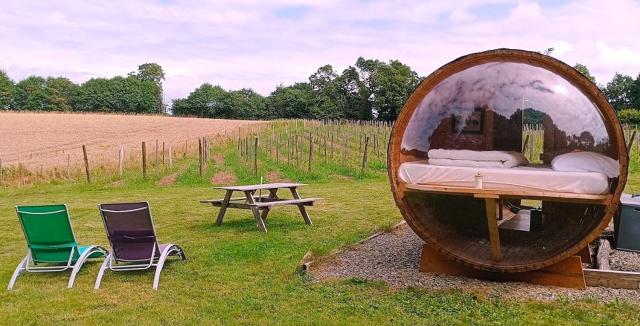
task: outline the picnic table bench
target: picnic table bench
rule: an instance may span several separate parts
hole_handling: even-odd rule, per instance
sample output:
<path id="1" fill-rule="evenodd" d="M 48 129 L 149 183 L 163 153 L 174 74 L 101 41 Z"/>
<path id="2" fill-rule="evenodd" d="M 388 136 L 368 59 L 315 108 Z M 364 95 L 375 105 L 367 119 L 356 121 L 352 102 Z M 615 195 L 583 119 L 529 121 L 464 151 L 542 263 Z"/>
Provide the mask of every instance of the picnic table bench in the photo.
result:
<path id="1" fill-rule="evenodd" d="M 304 206 L 313 206 L 315 201 L 322 199 L 320 198 L 302 198 L 298 192 L 297 188 L 306 184 L 292 183 L 269 183 L 269 184 L 235 186 L 214 187 L 213 189 L 225 190 L 226 192 L 224 199 L 201 200 L 200 203 L 210 204 L 215 207 L 221 207 L 215 222 L 217 226 L 221 225 L 227 208 L 247 209 L 251 210 L 257 223 L 258 228 L 264 232 L 268 232 L 264 222 L 272 207 L 284 205 L 293 205 L 298 207 L 301 215 L 307 225 L 313 224 Z M 283 199 L 279 197 L 277 193 L 279 189 L 289 189 L 293 198 L 291 199 Z M 233 197 L 233 192 L 242 192 L 245 196 Z M 268 192 L 262 195 L 262 191 Z"/>

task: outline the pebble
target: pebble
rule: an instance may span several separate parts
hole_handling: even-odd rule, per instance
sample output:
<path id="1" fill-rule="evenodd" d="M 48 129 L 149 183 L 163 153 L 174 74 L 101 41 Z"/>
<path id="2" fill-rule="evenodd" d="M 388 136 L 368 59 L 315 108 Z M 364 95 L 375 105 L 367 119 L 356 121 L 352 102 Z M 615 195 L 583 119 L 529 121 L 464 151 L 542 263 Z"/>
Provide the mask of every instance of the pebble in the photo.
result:
<path id="1" fill-rule="evenodd" d="M 583 290 L 552 287 L 516 282 L 496 282 L 463 277 L 441 275 L 419 272 L 418 267 L 423 242 L 410 228 L 407 224 L 402 224 L 391 232 L 382 234 L 323 259 L 312 267 L 310 271 L 316 281 L 321 282 L 331 280 L 353 278 L 357 277 L 377 281 L 383 281 L 392 288 L 421 288 L 431 290 L 459 290 L 491 298 L 503 298 L 507 299 L 552 301 L 562 299 L 592 299 L 608 302 L 618 299 L 640 304 L 640 290 L 617 289 L 598 287 L 589 287 Z M 640 254 L 613 250 L 611 268 L 630 271 L 640 271 Z"/>

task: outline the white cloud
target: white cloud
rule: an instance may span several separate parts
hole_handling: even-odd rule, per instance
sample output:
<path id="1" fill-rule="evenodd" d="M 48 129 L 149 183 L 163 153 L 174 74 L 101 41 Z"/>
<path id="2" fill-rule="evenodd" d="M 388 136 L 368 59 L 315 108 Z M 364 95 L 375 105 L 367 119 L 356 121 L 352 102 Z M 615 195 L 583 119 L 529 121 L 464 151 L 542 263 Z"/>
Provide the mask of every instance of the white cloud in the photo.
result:
<path id="1" fill-rule="evenodd" d="M 17 80 L 30 74 L 65 75 L 79 83 L 93 77 L 107 77 L 125 74 L 144 62 L 157 62 L 166 69 L 165 88 L 167 98 L 183 97 L 205 81 L 228 88 L 251 87 L 266 95 L 279 84 L 303 81 L 319 66 L 329 63 L 339 70 L 346 68 L 360 56 L 385 60 L 398 59 L 411 66 L 422 75 L 426 75 L 441 65 L 467 53 L 502 47 L 520 48 L 541 51 L 551 46 L 556 49 L 554 56 L 572 65 L 577 62 L 587 65 L 600 82 L 607 82 L 616 71 L 636 76 L 640 71 L 640 43 L 635 32 L 640 30 L 640 4 L 636 1 L 570 1 L 563 4 L 543 5 L 534 1 L 496 0 L 436 1 L 381 1 L 339 0 L 309 1 L 285 0 L 266 1 L 250 0 L 225 1 L 183 0 L 154 0 L 140 1 L 114 0 L 101 2 L 65 0 L 51 1 L 25 0 L 5 0 L 0 15 L 0 67 Z M 504 12 L 492 12 L 491 8 L 505 8 Z"/>

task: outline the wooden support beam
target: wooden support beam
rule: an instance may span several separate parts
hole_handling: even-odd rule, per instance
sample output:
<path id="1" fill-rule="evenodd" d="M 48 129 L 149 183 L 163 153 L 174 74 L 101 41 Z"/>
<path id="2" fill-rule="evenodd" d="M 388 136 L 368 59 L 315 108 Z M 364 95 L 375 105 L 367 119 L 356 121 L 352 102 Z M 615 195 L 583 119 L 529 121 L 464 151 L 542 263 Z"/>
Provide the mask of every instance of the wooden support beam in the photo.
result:
<path id="1" fill-rule="evenodd" d="M 606 270 L 590 269 L 584 269 L 584 273 L 586 284 L 589 286 L 593 286 L 614 288 L 631 289 L 637 290 L 640 289 L 640 273 L 636 272 L 630 272 Z"/>
<path id="2" fill-rule="evenodd" d="M 587 272 L 583 273 L 581 260 L 579 256 L 572 256 L 554 265 L 539 270 L 517 273 L 509 273 L 491 272 L 482 270 L 474 269 L 458 263 L 441 254 L 424 243 L 419 268 L 421 272 L 429 272 L 437 274 L 442 274 L 469 277 L 497 281 L 524 282 L 543 285 L 582 289 L 586 288 L 585 278 Z"/>
<path id="3" fill-rule="evenodd" d="M 491 248 L 491 256 L 494 261 L 502 261 L 502 256 L 501 247 L 497 222 L 496 211 L 496 198 L 485 198 L 486 213 L 490 244 Z"/>

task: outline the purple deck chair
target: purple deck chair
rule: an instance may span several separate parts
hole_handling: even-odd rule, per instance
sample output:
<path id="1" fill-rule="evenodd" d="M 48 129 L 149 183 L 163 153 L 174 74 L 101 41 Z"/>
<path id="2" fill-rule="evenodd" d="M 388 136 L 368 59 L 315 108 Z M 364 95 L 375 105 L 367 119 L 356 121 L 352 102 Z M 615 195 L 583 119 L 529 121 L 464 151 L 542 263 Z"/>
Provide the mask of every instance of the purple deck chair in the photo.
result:
<path id="1" fill-rule="evenodd" d="M 98 274 L 95 284 L 95 289 L 99 288 L 104 273 L 107 268 L 113 271 L 120 271 L 143 270 L 156 266 L 153 288 L 157 290 L 161 271 L 168 256 L 179 256 L 182 260 L 186 259 L 184 252 L 177 244 L 158 244 L 148 201 L 138 203 L 126 203 L 100 204 L 99 207 L 107 234 L 112 250 L 103 263 Z"/>

